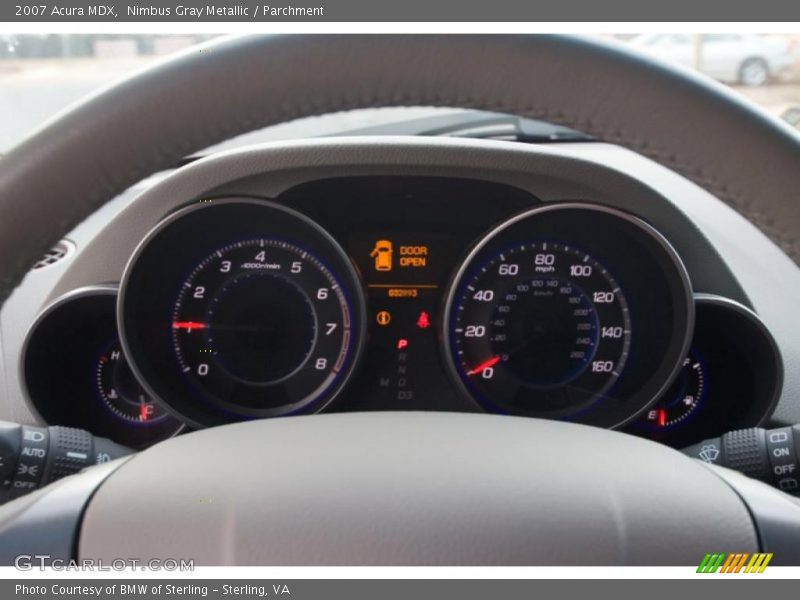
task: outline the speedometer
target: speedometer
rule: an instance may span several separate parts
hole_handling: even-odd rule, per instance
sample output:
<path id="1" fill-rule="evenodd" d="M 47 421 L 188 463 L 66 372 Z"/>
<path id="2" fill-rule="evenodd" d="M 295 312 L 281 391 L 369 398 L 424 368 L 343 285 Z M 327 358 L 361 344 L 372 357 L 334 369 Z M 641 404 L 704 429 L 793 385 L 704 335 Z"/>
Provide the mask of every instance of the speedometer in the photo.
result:
<path id="1" fill-rule="evenodd" d="M 630 349 L 631 329 L 629 309 L 622 289 L 606 268 L 589 255 L 567 245 L 553 242 L 531 242 L 506 249 L 490 258 L 468 281 L 463 293 L 457 300 L 453 331 L 459 369 L 482 396 L 506 410 L 521 413 L 564 415 L 591 402 L 610 388 L 624 369 Z"/>
<path id="2" fill-rule="evenodd" d="M 572 203 L 541 207 L 519 215 L 493 229 L 476 244 L 453 279 L 447 299 L 444 323 L 447 361 L 461 390 L 491 412 L 574 420 L 606 426 L 620 425 L 649 406 L 677 373 L 691 333 L 693 308 L 688 278 L 679 259 L 664 238 L 643 221 L 620 211 L 587 204 Z"/>

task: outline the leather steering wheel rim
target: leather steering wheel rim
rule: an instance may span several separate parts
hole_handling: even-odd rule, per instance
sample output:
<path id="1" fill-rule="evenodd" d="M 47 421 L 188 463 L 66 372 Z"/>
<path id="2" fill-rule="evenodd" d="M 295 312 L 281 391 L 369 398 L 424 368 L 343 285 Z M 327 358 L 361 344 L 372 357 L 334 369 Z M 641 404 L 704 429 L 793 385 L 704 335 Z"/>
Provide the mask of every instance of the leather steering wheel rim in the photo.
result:
<path id="1" fill-rule="evenodd" d="M 42 252 L 94 210 L 143 177 L 172 166 L 189 153 L 261 127 L 303 117 L 358 108 L 421 105 L 485 109 L 545 120 L 574 128 L 633 149 L 686 176 L 742 213 L 796 261 L 800 261 L 800 203 L 791 200 L 800 188 L 800 135 L 719 86 L 683 71 L 661 65 L 610 44 L 563 36 L 395 35 L 316 35 L 312 36 L 252 36 L 222 40 L 189 51 L 109 87 L 52 120 L 3 158 L 0 173 L 0 303 L 4 302 Z"/>

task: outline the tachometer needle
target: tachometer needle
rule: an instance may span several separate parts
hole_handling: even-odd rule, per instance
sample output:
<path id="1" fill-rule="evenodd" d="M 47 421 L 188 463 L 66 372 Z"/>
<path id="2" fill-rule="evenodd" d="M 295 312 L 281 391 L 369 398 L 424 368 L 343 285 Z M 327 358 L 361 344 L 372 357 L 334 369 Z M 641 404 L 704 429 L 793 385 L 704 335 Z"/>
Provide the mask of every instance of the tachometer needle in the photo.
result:
<path id="1" fill-rule="evenodd" d="M 203 329 L 207 328 L 207 325 L 204 323 L 190 321 L 186 321 L 180 322 L 172 322 L 172 329 L 185 329 L 188 331 Z"/>
<path id="2" fill-rule="evenodd" d="M 492 367 L 496 364 L 501 360 L 500 356 L 496 356 L 489 359 L 478 365 L 471 370 L 467 372 L 467 375 L 473 375 L 481 373 L 487 369 Z"/>

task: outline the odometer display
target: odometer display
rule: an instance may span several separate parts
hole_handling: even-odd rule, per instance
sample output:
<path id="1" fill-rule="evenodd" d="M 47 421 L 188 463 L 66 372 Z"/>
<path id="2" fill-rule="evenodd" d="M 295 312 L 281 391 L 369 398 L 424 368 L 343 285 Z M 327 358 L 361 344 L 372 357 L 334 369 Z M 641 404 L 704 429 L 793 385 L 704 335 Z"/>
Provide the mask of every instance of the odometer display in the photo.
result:
<path id="1" fill-rule="evenodd" d="M 587 253 L 557 242 L 537 241 L 508 248 L 492 257 L 464 282 L 453 313 L 453 338 L 461 377 L 480 400 L 503 412 L 543 416 L 560 417 L 598 400 L 614 383 L 625 366 L 630 348 L 631 326 L 629 311 L 623 291 L 607 269 Z"/>
<path id="2" fill-rule="evenodd" d="M 693 304 L 688 277 L 678 256 L 666 240 L 644 221 L 616 209 L 584 203 L 554 203 L 537 207 L 512 217 L 490 230 L 476 242 L 452 278 L 445 301 L 443 331 L 446 360 L 458 388 L 485 410 L 508 414 L 568 420 L 614 428 L 630 420 L 653 404 L 677 374 L 688 349 L 693 323 Z"/>

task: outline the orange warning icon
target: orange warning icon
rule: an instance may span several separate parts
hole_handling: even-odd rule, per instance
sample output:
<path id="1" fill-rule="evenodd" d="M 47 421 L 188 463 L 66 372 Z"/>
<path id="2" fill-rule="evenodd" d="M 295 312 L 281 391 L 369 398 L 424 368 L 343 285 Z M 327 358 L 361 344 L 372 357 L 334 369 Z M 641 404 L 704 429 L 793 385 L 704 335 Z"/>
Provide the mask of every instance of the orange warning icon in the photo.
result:
<path id="1" fill-rule="evenodd" d="M 370 254 L 370 257 L 374 259 L 375 269 L 378 271 L 392 271 L 393 255 L 393 249 L 392 242 L 388 240 L 378 240 L 376 243 L 374 248 Z"/>

